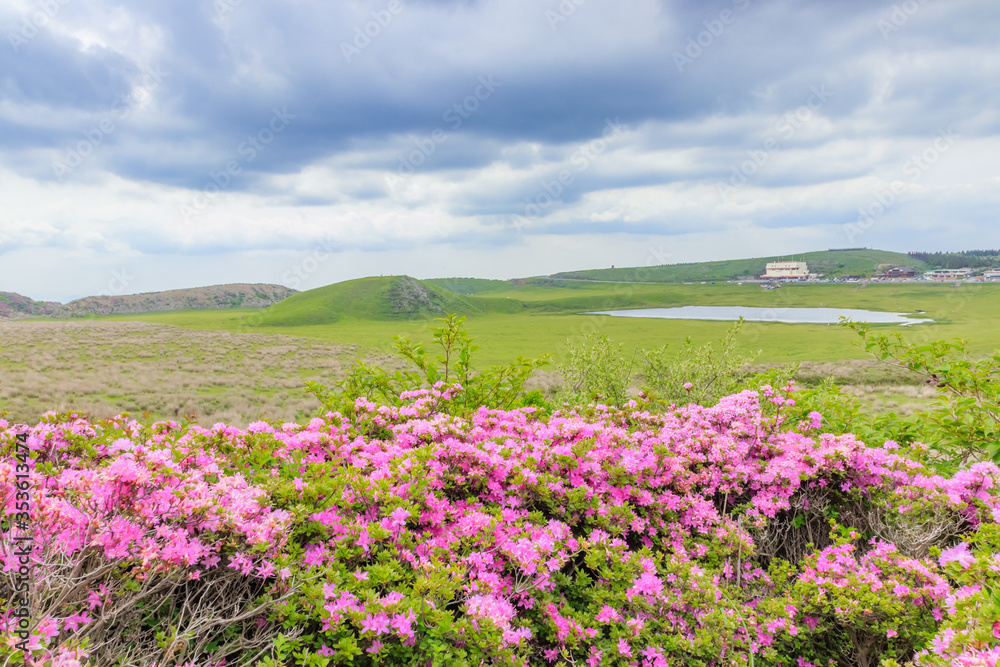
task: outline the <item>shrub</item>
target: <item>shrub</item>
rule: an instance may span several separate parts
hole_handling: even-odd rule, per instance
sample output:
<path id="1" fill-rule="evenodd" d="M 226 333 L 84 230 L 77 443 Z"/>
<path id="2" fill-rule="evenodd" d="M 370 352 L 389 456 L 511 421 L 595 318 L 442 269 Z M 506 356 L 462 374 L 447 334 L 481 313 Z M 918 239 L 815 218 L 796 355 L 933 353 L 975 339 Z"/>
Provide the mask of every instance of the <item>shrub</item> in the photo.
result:
<path id="1" fill-rule="evenodd" d="M 972 360 L 960 343 L 919 346 L 854 325 L 869 351 L 937 381 L 941 402 L 924 421 L 872 415 L 833 384 L 794 393 L 787 368 L 749 377 L 733 346 L 739 322 L 716 350 L 684 344 L 680 359 L 666 358 L 665 348 L 642 355 L 659 390 L 628 399 L 632 368 L 606 336 L 587 336 L 568 356 L 569 397 L 602 402 L 555 411 L 523 386 L 545 357 L 477 370 L 463 318 L 448 315 L 433 336 L 442 353 L 432 359 L 421 345 L 397 337 L 396 349 L 416 370 L 393 372 L 361 363 L 332 392 L 315 383 L 309 389 L 324 401 L 324 414 L 305 425 L 257 422 L 245 428 L 50 416 L 33 428 L 0 420 L 1 598 L 8 610 L 0 616 L 0 658 L 9 662 L 25 647 L 32 665 L 49 667 L 243 665 L 318 667 L 348 664 L 714 666 L 764 667 L 997 665 L 1000 654 L 1000 470 L 992 461 L 998 359 Z M 16 535 L 31 532 L 32 612 L 24 644 L 18 636 Z M 31 460 L 20 463 L 15 452 L 17 436 L 28 435 Z M 23 520 L 25 496 L 30 500 L 30 526 Z M 716 397 L 740 383 L 751 388 Z M 715 405 L 686 404 L 692 396 Z"/>
<path id="2" fill-rule="evenodd" d="M 735 393 L 751 382 L 750 366 L 759 353 L 744 356 L 736 352 L 736 341 L 744 322 L 742 316 L 719 342 L 718 350 L 710 343 L 696 349 L 690 337 L 686 338 L 679 351 L 670 356 L 667 345 L 643 351 L 645 366 L 642 376 L 645 388 L 652 392 L 666 405 L 674 404 L 683 405 L 694 403 L 701 405 L 713 405 L 722 397 Z"/>
<path id="3" fill-rule="evenodd" d="M 557 366 L 562 373 L 565 384 L 558 397 L 559 401 L 573 405 L 581 405 L 594 401 L 616 406 L 624 404 L 629 399 L 629 390 L 633 375 L 634 354 L 627 363 L 622 354 L 622 343 L 613 344 L 606 334 L 592 332 L 582 335 L 578 342 L 571 339 L 566 341 L 566 360 Z"/>
<path id="4" fill-rule="evenodd" d="M 579 342 L 567 341 L 566 361 L 558 366 L 563 374 L 566 385 L 559 399 L 574 406 L 593 401 L 619 406 L 629 400 L 631 383 L 638 378 L 644 395 L 661 407 L 692 404 L 712 405 L 722 397 L 734 393 L 747 386 L 767 383 L 775 376 L 769 375 L 767 380 L 756 382 L 748 368 L 757 355 L 741 355 L 736 352 L 736 341 L 743 324 L 741 317 L 720 341 L 718 349 L 711 343 L 697 348 L 688 336 L 676 354 L 668 352 L 668 344 L 648 350 L 638 348 L 628 360 L 622 355 L 622 343 L 614 344 L 606 334 L 589 333 L 582 336 Z M 635 374 L 636 357 L 641 360 L 641 370 Z"/>
<path id="5" fill-rule="evenodd" d="M 907 342 L 899 333 L 885 334 L 875 332 L 867 325 L 844 321 L 842 325 L 855 331 L 860 338 L 859 346 L 881 361 L 923 376 L 937 391 L 933 406 L 909 417 L 901 417 L 891 412 L 876 414 L 867 411 L 857 398 L 846 393 L 831 380 L 798 394 L 799 416 L 803 419 L 808 412 L 815 411 L 823 415 L 825 427 L 835 432 L 850 432 L 868 442 L 876 443 L 890 441 L 909 446 L 922 461 L 939 470 L 952 472 L 975 461 L 987 460 L 1000 461 L 1000 352 L 982 360 L 972 358 L 964 341 L 938 342 L 922 345 Z"/>
<path id="6" fill-rule="evenodd" d="M 205 431 L 200 439 L 170 423 L 148 427 L 118 419 L 94 425 L 73 415 L 63 422 L 53 418 L 30 430 L 32 507 L 30 522 L 14 521 L 16 457 L 14 453 L 15 434 L 28 431 L 1 420 L 0 498 L 5 508 L 0 598 L 14 600 L 19 562 L 10 537 L 27 534 L 32 538 L 33 570 L 31 593 L 33 632 L 27 647 L 39 650 L 57 637 L 65 655 L 80 650 L 89 655 L 94 665 L 169 664 L 233 656 L 227 664 L 253 665 L 254 657 L 269 651 L 281 628 L 266 619 L 275 602 L 289 595 L 288 587 L 273 576 L 288 577 L 281 558 L 291 515 L 267 506 L 267 492 L 221 461 L 211 442 L 225 436 L 223 431 Z M 12 604 L 0 624 L 13 631 Z"/>
<path id="7" fill-rule="evenodd" d="M 437 318 L 444 325 L 432 329 L 434 342 L 440 347 L 442 353 L 432 358 L 422 344 L 412 342 L 404 336 L 394 336 L 396 352 L 414 366 L 416 370 L 391 372 L 380 366 L 358 361 L 345 379 L 335 383 L 336 392 L 316 382 L 307 382 L 307 390 L 321 401 L 325 412 L 353 412 L 357 399 L 376 400 L 384 404 L 398 406 L 405 404 L 410 391 L 435 390 L 440 398 L 446 397 L 441 409 L 456 414 L 468 413 L 481 407 L 508 409 L 529 405 L 545 407 L 546 403 L 539 392 L 525 392 L 525 384 L 535 370 L 548 364 L 549 355 L 534 359 L 519 356 L 515 362 L 492 366 L 478 372 L 473 365 L 473 357 L 478 348 L 464 329 L 465 318 L 448 313 L 445 318 Z"/>
<path id="8" fill-rule="evenodd" d="M 95 579 L 83 587 L 36 578 L 46 613 L 31 618 L 33 665 L 71 665 L 76 660 L 125 665 L 262 664 L 270 667 L 397 664 L 476 665 L 822 665 L 897 660 L 986 655 L 999 643 L 980 628 L 993 609 L 985 596 L 1000 585 L 996 525 L 1000 518 L 1000 468 L 983 461 L 948 477 L 929 470 L 893 446 L 869 447 L 851 436 L 822 433 L 817 418 L 800 423 L 792 394 L 766 387 L 725 397 L 714 407 L 688 406 L 658 413 L 642 400 L 616 408 L 593 405 L 539 419 L 532 408 L 451 414 L 448 388 L 409 391 L 396 406 L 358 398 L 349 413 L 333 413 L 304 425 L 253 423 L 247 429 L 57 419 L 30 429 L 0 421 L 0 498 L 5 504 L 4 565 L 11 566 L 14 434 L 29 432 L 36 572 L 77 572 Z M 888 512 L 921 525 L 930 504 L 953 513 L 956 533 L 939 533 L 927 549 L 941 557 L 912 556 L 912 544 L 890 546 L 874 531 L 871 515 Z M 771 549 L 759 547 L 775 525 L 784 537 Z M 12 599 L 10 577 L 0 578 L 0 598 Z M 3 643 L 0 657 L 10 658 L 14 649 Z"/>
<path id="9" fill-rule="evenodd" d="M 897 365 L 926 378 L 938 390 L 934 406 L 920 415 L 917 435 L 923 442 L 930 443 L 943 462 L 956 467 L 984 458 L 1000 461 L 1000 351 L 983 359 L 972 359 L 965 341 L 935 341 L 923 346 L 908 342 L 898 333 L 888 334 L 874 333 L 868 325 L 845 322 L 845 326 L 854 330 L 861 338 L 863 348 L 881 361 Z"/>

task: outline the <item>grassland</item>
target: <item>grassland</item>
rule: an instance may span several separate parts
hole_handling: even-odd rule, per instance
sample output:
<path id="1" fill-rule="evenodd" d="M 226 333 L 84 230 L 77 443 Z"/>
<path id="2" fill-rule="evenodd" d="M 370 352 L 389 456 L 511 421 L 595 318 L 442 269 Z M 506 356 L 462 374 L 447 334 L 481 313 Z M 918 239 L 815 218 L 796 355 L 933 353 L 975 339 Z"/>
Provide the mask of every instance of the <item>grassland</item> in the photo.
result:
<path id="1" fill-rule="evenodd" d="M 171 419 L 192 418 L 207 426 L 220 421 L 243 425 L 256 419 L 271 418 L 290 421 L 314 415 L 320 404 L 301 390 L 306 379 L 330 380 L 359 352 L 357 346 L 334 346 L 317 340 L 275 335 L 245 336 L 226 332 L 188 330 L 160 324 L 95 320 L 89 321 L 21 321 L 0 323 L 0 410 L 10 411 L 9 420 L 35 422 L 45 411 L 74 411 L 102 419 L 122 412 Z"/>
<path id="2" fill-rule="evenodd" d="M 790 260 L 807 262 L 811 272 L 824 274 L 827 278 L 848 275 L 868 276 L 878 272 L 880 265 L 905 266 L 921 271 L 928 269 L 929 265 L 906 254 L 879 250 L 862 249 L 858 250 L 820 251 L 792 255 L 722 261 L 665 265 L 649 267 L 633 267 L 587 270 L 557 274 L 556 277 L 611 281 L 666 282 L 680 282 L 710 280 L 729 280 L 744 276 L 758 276 L 763 274 L 767 262 Z"/>
<path id="3" fill-rule="evenodd" d="M 499 363 L 523 354 L 529 356 L 552 352 L 558 357 L 567 339 L 589 331 L 599 331 L 622 343 L 628 349 L 680 343 L 688 336 L 698 343 L 719 339 L 731 325 L 725 322 L 642 319 L 586 315 L 579 313 L 620 308 L 663 307 L 690 305 L 744 305 L 779 309 L 801 307 L 837 307 L 920 314 L 932 322 L 904 328 L 889 327 L 912 340 L 967 338 L 973 350 L 984 353 L 1000 348 L 1000 284 L 973 284 L 881 283 L 862 288 L 845 284 L 790 284 L 778 290 L 763 290 L 753 285 L 718 284 L 679 285 L 613 284 L 564 281 L 552 287 L 525 285 L 492 292 L 478 300 L 500 302 L 517 312 L 469 312 L 467 328 L 477 339 L 482 363 Z M 411 320 L 371 320 L 344 309 L 333 323 L 254 326 L 256 311 L 240 310 L 161 313 L 103 318 L 109 320 L 136 320 L 191 329 L 290 335 L 382 352 L 390 350 L 394 334 L 429 340 L 428 327 L 434 325 L 433 315 Z M 853 344 L 855 335 L 837 326 L 771 323 L 747 323 L 741 343 L 745 350 L 761 351 L 760 362 L 783 363 L 799 361 L 824 362 L 866 358 Z"/>
<path id="4" fill-rule="evenodd" d="M 301 420 L 319 406 L 301 390 L 305 379 L 331 380 L 355 358 L 366 357 L 387 363 L 395 334 L 429 343 L 433 315 L 425 313 L 411 319 L 371 319 L 371 309 L 380 307 L 377 298 L 358 293 L 355 301 L 321 299 L 296 307 L 298 314 L 323 307 L 337 319 L 324 323 L 285 323 L 261 310 L 190 311 L 113 316 L 66 322 L 16 322 L 0 324 L 0 407 L 28 420 L 49 409 L 72 409 L 104 416 L 122 410 L 165 417 L 195 413 L 201 423 L 245 423 L 264 416 Z M 864 288 L 842 284 L 791 284 L 772 292 L 749 284 L 623 284 L 570 281 L 512 283 L 466 280 L 450 282 L 452 288 L 474 293 L 477 309 L 467 311 L 467 329 L 477 339 L 479 363 L 483 365 L 551 352 L 560 360 L 568 340 L 592 330 L 622 343 L 625 352 L 667 344 L 675 348 L 689 335 L 699 345 L 722 337 L 731 324 L 725 322 L 614 318 L 580 313 L 608 309 L 692 305 L 739 305 L 781 308 L 826 306 L 922 314 L 933 322 L 904 328 L 886 327 L 916 341 L 965 338 L 976 353 L 988 353 L 1000 347 L 1000 285 L 899 283 L 872 284 Z M 838 326 L 747 322 L 740 342 L 744 351 L 760 351 L 759 363 L 769 365 L 803 361 L 803 377 L 813 379 L 832 374 L 851 384 L 876 407 L 906 408 L 927 402 L 930 392 L 904 377 L 880 375 L 854 345 L 855 335 Z M 542 373 L 534 385 L 550 388 L 559 382 L 557 373 Z M 437 290 L 449 281 L 433 281 Z M 291 298 L 309 298 L 309 291 Z"/>

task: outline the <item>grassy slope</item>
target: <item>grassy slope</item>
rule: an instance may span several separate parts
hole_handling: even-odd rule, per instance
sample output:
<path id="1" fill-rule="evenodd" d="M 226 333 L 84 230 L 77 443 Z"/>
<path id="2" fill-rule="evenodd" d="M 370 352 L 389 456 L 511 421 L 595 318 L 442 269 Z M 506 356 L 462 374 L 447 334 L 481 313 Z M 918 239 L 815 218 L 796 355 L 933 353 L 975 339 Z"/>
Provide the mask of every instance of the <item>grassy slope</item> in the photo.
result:
<path id="1" fill-rule="evenodd" d="M 820 251 L 794 255 L 699 263 L 664 265 L 660 266 L 586 270 L 557 274 L 553 277 L 595 280 L 657 282 L 678 282 L 728 280 L 743 276 L 760 276 L 768 262 L 786 260 L 807 261 L 810 271 L 833 277 L 844 275 L 872 275 L 880 264 L 906 266 L 919 270 L 927 270 L 926 264 L 905 254 L 878 250 L 854 250 L 850 251 Z"/>
<path id="2" fill-rule="evenodd" d="M 873 284 L 863 290 L 851 285 L 799 284 L 768 292 L 754 285 L 626 285 L 568 282 L 572 287 L 541 288 L 535 285 L 518 286 L 477 299 L 480 311 L 457 310 L 468 317 L 468 330 L 477 338 L 482 364 L 513 360 L 518 354 L 535 355 L 550 351 L 559 354 L 567 338 L 596 329 L 623 343 L 627 349 L 680 343 L 687 335 L 699 343 L 719 339 L 730 325 L 722 322 L 642 319 L 579 315 L 585 311 L 651 306 L 707 305 L 741 305 L 777 308 L 811 306 L 839 307 L 913 313 L 922 310 L 936 322 L 908 328 L 889 327 L 911 338 L 947 339 L 957 337 L 970 339 L 973 350 L 988 353 L 1000 348 L 1000 285 L 988 284 L 955 286 L 938 284 Z M 853 345 L 854 335 L 836 326 L 747 323 L 742 343 L 746 349 L 762 349 L 762 362 L 819 361 L 865 358 Z M 262 331 L 312 337 L 338 343 L 359 344 L 368 349 L 389 350 L 394 333 L 425 341 L 430 339 L 427 327 L 435 324 L 431 315 L 418 320 L 369 320 L 346 318 L 331 324 L 270 326 Z M 203 311 L 195 313 L 169 313 L 115 317 L 179 325 L 187 328 L 255 332 L 263 329 L 247 327 L 236 311 Z M 519 313 L 502 312 L 502 308 L 517 309 Z"/>
<path id="3" fill-rule="evenodd" d="M 466 297 L 436 286 L 404 276 L 370 277 L 338 283 L 296 294 L 261 312 L 259 317 L 250 319 L 247 324 L 261 326 L 302 326 L 331 324 L 344 320 L 394 321 L 412 319 L 424 319 L 448 312 L 479 313 L 495 311 L 514 311 L 516 304 L 484 301 L 475 297 Z"/>
<path id="4" fill-rule="evenodd" d="M 455 293 L 467 295 L 472 295 L 509 290 L 512 287 L 510 281 L 489 279 L 467 278 L 441 278 L 422 281 L 426 284 L 433 285 Z"/>

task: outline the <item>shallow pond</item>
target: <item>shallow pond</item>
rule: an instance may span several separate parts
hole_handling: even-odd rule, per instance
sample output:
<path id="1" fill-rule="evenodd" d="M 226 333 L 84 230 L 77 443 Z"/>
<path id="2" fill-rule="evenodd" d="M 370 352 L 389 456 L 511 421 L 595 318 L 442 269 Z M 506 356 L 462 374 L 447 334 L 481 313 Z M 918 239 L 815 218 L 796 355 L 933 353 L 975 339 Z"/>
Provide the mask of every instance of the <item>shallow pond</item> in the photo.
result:
<path id="1" fill-rule="evenodd" d="M 856 322 L 900 324 L 904 326 L 932 321 L 928 319 L 918 319 L 903 314 L 853 309 L 829 308 L 773 308 L 730 306 L 686 306 L 669 308 L 654 308 L 608 311 L 597 311 L 584 314 L 599 314 L 620 317 L 628 317 L 735 321 L 742 316 L 746 321 L 794 323 L 829 324 L 837 324 L 842 316 Z"/>

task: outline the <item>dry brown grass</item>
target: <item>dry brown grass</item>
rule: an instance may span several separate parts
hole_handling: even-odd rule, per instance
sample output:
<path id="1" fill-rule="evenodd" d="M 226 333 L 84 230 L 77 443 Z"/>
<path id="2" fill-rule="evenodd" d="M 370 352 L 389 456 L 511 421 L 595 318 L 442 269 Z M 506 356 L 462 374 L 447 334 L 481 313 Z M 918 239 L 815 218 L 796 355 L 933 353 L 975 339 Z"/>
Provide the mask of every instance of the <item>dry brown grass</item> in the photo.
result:
<path id="1" fill-rule="evenodd" d="M 926 385 L 880 385 L 856 384 L 844 387 L 844 391 L 858 396 L 869 411 L 876 413 L 892 412 L 900 416 L 909 416 L 928 407 L 937 393 L 933 387 Z"/>
<path id="2" fill-rule="evenodd" d="M 256 419 L 301 420 L 316 414 L 320 404 L 302 388 L 306 380 L 329 382 L 343 373 L 358 352 L 358 346 L 336 346 L 312 339 L 286 336 L 187 330 L 172 326 L 135 322 L 82 321 L 78 322 L 0 321 L 0 409 L 11 412 L 7 419 L 35 423 L 45 411 L 73 411 L 100 419 L 123 412 L 172 419 L 193 415 L 200 424 L 224 422 L 243 426 Z"/>
<path id="3" fill-rule="evenodd" d="M 10 411 L 9 419 L 35 424 L 45 411 L 76 412 L 100 419 L 120 413 L 170 419 L 189 417 L 204 425 L 222 422 L 243 426 L 260 418 L 299 422 L 319 413 L 320 403 L 304 391 L 304 382 L 311 379 L 327 384 L 342 376 L 362 352 L 358 345 L 332 345 L 316 339 L 278 335 L 189 330 L 162 324 L 94 320 L 86 321 L 0 321 L 0 411 Z M 927 406 L 935 392 L 917 376 L 871 360 L 802 364 L 795 376 L 801 386 L 812 386 L 830 376 L 858 396 L 875 412 L 891 411 L 905 416 Z M 551 367 L 536 372 L 526 386 L 552 397 L 563 384 L 561 374 Z M 406 364 L 394 355 L 369 352 L 364 359 L 395 370 Z"/>
<path id="4" fill-rule="evenodd" d="M 795 376 L 800 386 L 813 386 L 829 378 L 843 386 L 845 392 L 858 396 L 869 411 L 876 413 L 892 412 L 902 416 L 908 416 L 929 406 L 936 393 L 935 388 L 927 384 L 925 378 L 904 368 L 874 360 L 844 360 L 846 361 L 818 363 L 802 362 Z"/>
<path id="5" fill-rule="evenodd" d="M 937 393 L 935 389 L 927 383 L 924 377 L 900 367 L 874 360 L 845 360 L 834 362 L 800 362 L 794 376 L 798 388 L 815 387 L 830 378 L 846 391 L 860 398 L 867 410 L 876 413 L 892 412 L 901 416 L 907 416 L 929 407 Z M 755 373 L 773 367 L 768 365 L 760 365 L 752 368 Z"/>

